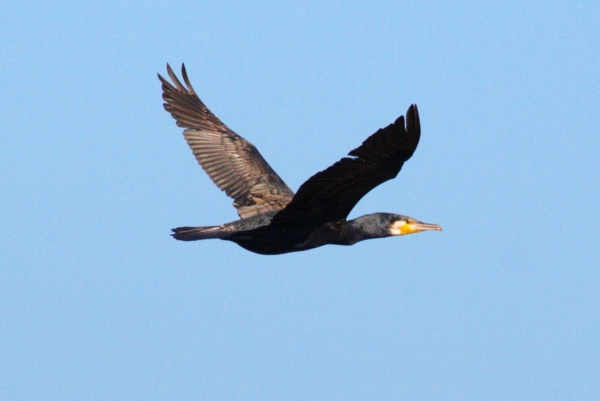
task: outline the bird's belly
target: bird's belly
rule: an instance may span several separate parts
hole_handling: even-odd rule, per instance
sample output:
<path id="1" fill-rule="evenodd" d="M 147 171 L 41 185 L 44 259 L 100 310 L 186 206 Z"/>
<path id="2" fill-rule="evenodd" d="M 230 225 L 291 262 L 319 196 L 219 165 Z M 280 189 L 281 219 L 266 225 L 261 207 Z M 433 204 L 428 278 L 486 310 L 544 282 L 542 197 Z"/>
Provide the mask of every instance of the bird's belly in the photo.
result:
<path id="1" fill-rule="evenodd" d="M 339 243 L 339 237 L 340 233 L 335 223 L 329 223 L 321 226 L 312 226 L 301 224 L 278 225 L 272 226 L 265 226 L 252 230 L 244 232 L 239 232 L 232 236 L 224 239 L 235 242 L 245 249 L 255 253 L 267 255 L 274 255 L 307 250 L 330 244 L 350 245 L 347 243 Z"/>

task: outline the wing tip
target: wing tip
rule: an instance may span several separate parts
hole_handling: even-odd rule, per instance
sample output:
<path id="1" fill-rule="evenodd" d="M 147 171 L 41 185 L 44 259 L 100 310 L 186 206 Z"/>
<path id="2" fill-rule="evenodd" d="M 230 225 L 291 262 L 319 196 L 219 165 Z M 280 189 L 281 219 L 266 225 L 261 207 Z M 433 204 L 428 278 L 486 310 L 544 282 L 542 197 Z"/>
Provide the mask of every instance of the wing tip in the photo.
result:
<path id="1" fill-rule="evenodd" d="M 420 120 L 419 115 L 418 108 L 416 104 L 412 104 L 409 108 L 406 113 L 406 129 L 409 134 L 420 134 Z"/>

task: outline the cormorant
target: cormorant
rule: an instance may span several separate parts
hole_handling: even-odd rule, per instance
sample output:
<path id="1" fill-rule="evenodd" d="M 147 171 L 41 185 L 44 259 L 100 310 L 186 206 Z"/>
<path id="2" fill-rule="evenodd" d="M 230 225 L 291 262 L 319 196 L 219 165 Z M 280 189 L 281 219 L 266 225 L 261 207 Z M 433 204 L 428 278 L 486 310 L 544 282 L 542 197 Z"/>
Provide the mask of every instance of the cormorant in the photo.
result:
<path id="1" fill-rule="evenodd" d="M 182 75 L 186 86 L 182 85 L 167 63 L 167 71 L 173 84 L 157 74 L 162 84 L 164 107 L 184 130 L 183 135 L 200 165 L 218 187 L 234 200 L 233 205 L 242 219 L 217 226 L 174 228 L 172 236 L 176 239 L 186 241 L 216 238 L 231 241 L 252 252 L 269 255 L 306 250 L 329 244 L 352 245 L 362 240 L 409 234 L 430 230 L 442 230 L 439 225 L 423 223 L 410 217 L 389 213 L 369 214 L 350 221 L 345 220 L 350 212 L 363 196 L 381 183 L 396 177 L 402 166 L 414 153 L 420 139 L 420 123 L 417 105 L 411 105 L 406 114 L 406 128 L 404 116 L 400 116 L 394 123 L 374 133 L 346 157 L 308 179 L 295 195 L 269 165 L 253 145 L 227 127 L 202 102 L 190 84 L 184 65 L 182 65 Z"/>

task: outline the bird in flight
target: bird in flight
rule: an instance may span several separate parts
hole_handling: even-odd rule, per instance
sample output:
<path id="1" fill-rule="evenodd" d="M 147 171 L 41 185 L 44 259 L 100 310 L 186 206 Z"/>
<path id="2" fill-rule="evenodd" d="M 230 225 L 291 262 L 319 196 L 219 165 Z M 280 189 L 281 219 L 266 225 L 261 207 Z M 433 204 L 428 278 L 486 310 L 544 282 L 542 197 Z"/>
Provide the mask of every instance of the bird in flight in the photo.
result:
<path id="1" fill-rule="evenodd" d="M 197 161 L 215 184 L 232 199 L 240 219 L 217 226 L 179 227 L 172 230 L 174 239 L 185 241 L 216 239 L 231 241 L 248 250 L 259 254 L 272 255 L 306 250 L 329 244 L 352 245 L 363 240 L 410 234 L 430 230 L 442 231 L 440 225 L 424 223 L 407 216 L 390 213 L 375 213 L 348 220 L 348 215 L 361 198 L 378 185 L 396 177 L 404 163 L 413 155 L 420 139 L 420 123 L 417 105 L 410 105 L 405 117 L 401 116 L 393 123 L 377 131 L 345 157 L 326 169 L 315 174 L 302 184 L 295 194 L 275 172 L 252 144 L 231 130 L 206 107 L 194 90 L 182 65 L 183 85 L 167 63 L 167 71 L 172 83 L 157 74 L 162 84 L 164 107 L 176 121 L 177 126 L 184 128 L 183 134 Z"/>

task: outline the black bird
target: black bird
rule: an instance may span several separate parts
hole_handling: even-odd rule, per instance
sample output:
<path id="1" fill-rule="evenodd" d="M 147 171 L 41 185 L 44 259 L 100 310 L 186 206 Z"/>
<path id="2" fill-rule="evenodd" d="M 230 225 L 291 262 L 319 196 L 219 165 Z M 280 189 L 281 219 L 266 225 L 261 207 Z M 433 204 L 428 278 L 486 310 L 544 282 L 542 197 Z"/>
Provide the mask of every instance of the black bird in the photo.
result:
<path id="1" fill-rule="evenodd" d="M 190 83 L 184 65 L 182 65 L 183 86 L 167 63 L 167 70 L 173 84 L 157 74 L 162 84 L 164 107 L 184 130 L 183 134 L 200 165 L 218 187 L 234 200 L 233 205 L 242 219 L 217 226 L 174 228 L 172 237 L 185 241 L 217 238 L 234 242 L 252 252 L 269 255 L 306 250 L 329 244 L 352 245 L 362 240 L 409 234 L 429 230 L 442 230 L 439 225 L 423 223 L 407 216 L 388 213 L 375 213 L 347 221 L 347 216 L 361 198 L 378 185 L 397 176 L 403 164 L 413 155 L 420 139 L 420 124 L 417 106 L 411 105 L 406 114 L 406 128 L 404 116 L 400 116 L 395 122 L 373 134 L 349 154 L 328 168 L 312 176 L 294 194 L 269 165 L 253 145 L 227 127 L 200 100 Z"/>

